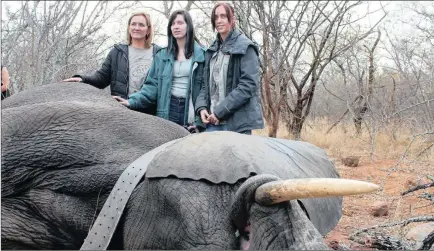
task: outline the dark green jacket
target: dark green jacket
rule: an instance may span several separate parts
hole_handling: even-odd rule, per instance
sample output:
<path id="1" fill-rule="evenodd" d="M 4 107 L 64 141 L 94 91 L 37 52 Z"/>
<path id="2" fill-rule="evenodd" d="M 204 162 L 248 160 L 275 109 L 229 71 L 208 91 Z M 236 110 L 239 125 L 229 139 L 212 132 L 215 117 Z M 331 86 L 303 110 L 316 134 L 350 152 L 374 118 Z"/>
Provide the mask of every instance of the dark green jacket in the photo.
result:
<path id="1" fill-rule="evenodd" d="M 219 35 L 214 42 L 208 49 L 206 53 L 203 85 L 195 104 L 196 114 L 199 114 L 202 109 L 210 110 L 210 96 L 209 92 L 210 88 L 209 84 L 210 76 L 210 62 L 213 54 L 221 47 L 221 51 L 226 54 L 230 54 L 230 57 L 227 74 L 226 97 L 220 104 L 215 107 L 214 113 L 219 120 L 225 120 L 229 131 L 241 132 L 248 130 L 260 129 L 264 128 L 264 124 L 260 99 L 259 90 L 260 86 L 259 81 L 260 74 L 259 69 L 259 54 L 257 45 L 254 43 L 238 30 L 234 29 L 221 45 Z"/>
<path id="2" fill-rule="evenodd" d="M 155 56 L 147 77 L 140 91 L 131 95 L 128 100 L 130 108 L 134 110 L 145 109 L 155 104 L 157 105 L 157 111 L 156 116 L 169 120 L 169 112 L 171 96 L 172 81 L 173 75 L 174 55 L 167 52 L 167 48 L 162 48 Z M 201 89 L 203 78 L 203 73 L 205 58 L 205 49 L 197 43 L 195 41 L 194 48 L 194 52 L 192 60 L 192 64 L 190 78 L 190 82 L 186 92 L 192 95 L 193 105 L 195 103 Z M 184 123 L 187 124 L 189 107 L 189 100 L 186 99 Z M 195 118 L 195 125 L 204 127 L 203 123 L 201 122 L 200 117 L 196 115 Z"/>

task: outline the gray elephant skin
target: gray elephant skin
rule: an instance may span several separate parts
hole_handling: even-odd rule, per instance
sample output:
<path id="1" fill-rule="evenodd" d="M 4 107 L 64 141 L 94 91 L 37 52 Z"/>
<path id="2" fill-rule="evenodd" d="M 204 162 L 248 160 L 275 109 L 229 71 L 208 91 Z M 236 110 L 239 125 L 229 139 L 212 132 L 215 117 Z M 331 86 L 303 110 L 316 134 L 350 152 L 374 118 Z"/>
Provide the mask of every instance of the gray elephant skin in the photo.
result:
<path id="1" fill-rule="evenodd" d="M 108 249 L 312 249 L 327 249 L 322 237 L 333 229 L 341 217 L 342 197 L 317 198 L 293 200 L 271 205 L 264 205 L 255 201 L 254 194 L 257 187 L 272 180 L 304 178 L 340 178 L 323 150 L 308 143 L 226 132 L 203 133 L 190 136 L 185 129 L 171 122 L 128 109 L 98 89 L 81 83 L 57 83 L 24 91 L 2 101 L 1 224 L 2 249 L 80 249 L 106 199 L 117 180 L 127 166 L 142 155 L 167 142 L 180 139 L 155 156 L 149 165 L 145 176 L 132 192 Z"/>

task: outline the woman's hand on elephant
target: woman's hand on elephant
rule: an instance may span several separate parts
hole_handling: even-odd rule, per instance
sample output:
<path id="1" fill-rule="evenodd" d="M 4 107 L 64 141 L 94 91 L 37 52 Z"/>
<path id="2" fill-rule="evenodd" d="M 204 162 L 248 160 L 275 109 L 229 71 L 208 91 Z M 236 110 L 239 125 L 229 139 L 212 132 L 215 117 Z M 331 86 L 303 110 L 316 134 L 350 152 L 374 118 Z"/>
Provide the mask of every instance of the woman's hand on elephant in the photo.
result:
<path id="1" fill-rule="evenodd" d="M 128 107 L 129 107 L 129 103 L 128 100 L 126 100 L 118 96 L 111 96 L 122 104 Z"/>
<path id="2" fill-rule="evenodd" d="M 78 77 L 74 77 L 72 78 L 64 79 L 63 82 L 81 82 L 83 81 L 82 78 Z"/>

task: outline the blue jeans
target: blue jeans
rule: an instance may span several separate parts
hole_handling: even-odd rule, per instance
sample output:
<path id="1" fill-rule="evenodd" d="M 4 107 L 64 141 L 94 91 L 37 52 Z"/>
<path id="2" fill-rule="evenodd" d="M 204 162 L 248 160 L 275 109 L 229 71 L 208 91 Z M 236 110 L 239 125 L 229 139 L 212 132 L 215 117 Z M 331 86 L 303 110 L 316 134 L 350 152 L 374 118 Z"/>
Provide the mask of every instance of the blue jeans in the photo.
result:
<path id="1" fill-rule="evenodd" d="M 206 126 L 206 130 L 205 132 L 222 131 L 228 131 L 227 126 L 226 124 L 218 125 L 209 124 Z M 246 130 L 238 133 L 244 134 L 249 135 L 253 134 L 252 133 L 252 131 L 250 130 Z"/>
<path id="2" fill-rule="evenodd" d="M 218 125 L 217 125 L 210 124 L 206 125 L 206 132 L 221 131 L 228 131 L 227 128 L 226 124 Z"/>
<path id="3" fill-rule="evenodd" d="M 184 126 L 185 110 L 185 98 L 183 98 L 177 97 L 172 95 L 171 98 L 170 102 L 169 115 L 169 121 L 176 123 L 181 126 Z"/>

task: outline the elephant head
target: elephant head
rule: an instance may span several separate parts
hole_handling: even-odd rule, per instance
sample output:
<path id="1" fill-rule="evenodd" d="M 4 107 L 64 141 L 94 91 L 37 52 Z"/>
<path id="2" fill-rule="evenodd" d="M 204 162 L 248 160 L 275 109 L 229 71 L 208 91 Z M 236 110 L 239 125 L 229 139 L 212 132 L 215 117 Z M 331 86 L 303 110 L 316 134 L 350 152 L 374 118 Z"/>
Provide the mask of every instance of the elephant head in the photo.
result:
<path id="1" fill-rule="evenodd" d="M 117 198 L 108 200 L 88 236 L 82 249 L 103 249 L 110 243 L 106 228 L 115 229 L 109 224 L 111 216 L 118 214 L 117 207 L 121 207 L 123 190 L 130 177 L 135 176 L 135 169 L 142 168 L 146 176 L 138 185 L 128 202 L 124 199 L 126 209 L 111 247 L 118 249 L 197 249 L 326 249 L 322 236 L 327 233 L 337 222 L 341 214 L 341 196 L 374 191 L 378 186 L 365 182 L 337 179 L 333 168 L 318 148 L 306 143 L 272 139 L 229 132 L 215 132 L 189 136 L 165 144 L 146 154 L 126 169 L 109 197 Z M 300 178 L 317 170 L 317 176 L 329 176 L 329 178 Z M 312 162 L 297 159 L 298 155 L 314 158 Z M 301 165 L 299 167 L 288 165 L 292 160 Z M 272 159 L 264 158 L 263 154 L 271 155 Z M 246 144 L 254 147 L 246 149 Z"/>

